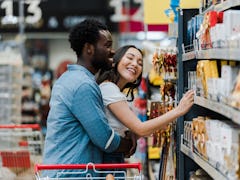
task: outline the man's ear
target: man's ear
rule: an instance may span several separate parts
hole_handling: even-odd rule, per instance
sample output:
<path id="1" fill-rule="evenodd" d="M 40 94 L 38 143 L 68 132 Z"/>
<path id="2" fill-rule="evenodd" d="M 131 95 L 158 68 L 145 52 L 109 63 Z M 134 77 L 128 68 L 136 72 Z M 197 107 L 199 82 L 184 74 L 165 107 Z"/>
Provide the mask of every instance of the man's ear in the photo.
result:
<path id="1" fill-rule="evenodd" d="M 94 54 L 94 46 L 92 44 L 88 43 L 87 42 L 84 46 L 84 50 L 86 53 L 86 54 L 90 55 Z"/>

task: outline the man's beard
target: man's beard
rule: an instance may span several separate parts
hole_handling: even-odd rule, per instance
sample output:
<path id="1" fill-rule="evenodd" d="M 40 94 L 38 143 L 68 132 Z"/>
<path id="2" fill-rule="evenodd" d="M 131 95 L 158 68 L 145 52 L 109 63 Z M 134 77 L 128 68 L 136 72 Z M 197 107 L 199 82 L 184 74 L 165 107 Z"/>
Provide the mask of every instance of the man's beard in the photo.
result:
<path id="1" fill-rule="evenodd" d="M 112 67 L 112 62 L 108 59 L 105 60 L 97 58 L 96 57 L 95 55 L 92 60 L 92 66 L 97 70 L 101 69 L 104 70 L 110 70 Z"/>

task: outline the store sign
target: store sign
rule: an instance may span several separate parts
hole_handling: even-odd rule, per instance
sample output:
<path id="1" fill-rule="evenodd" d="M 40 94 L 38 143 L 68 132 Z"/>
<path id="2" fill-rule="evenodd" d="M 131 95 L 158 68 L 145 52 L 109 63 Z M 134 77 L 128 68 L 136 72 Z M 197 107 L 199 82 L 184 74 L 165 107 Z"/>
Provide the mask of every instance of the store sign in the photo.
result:
<path id="1" fill-rule="evenodd" d="M 180 6 L 182 9 L 193 8 L 200 8 L 201 2 L 201 0 L 190 0 L 192 1 L 186 0 L 181 0 L 180 2 Z"/>
<path id="2" fill-rule="evenodd" d="M 141 0 L 134 0 L 134 2 L 139 4 L 139 6 L 134 14 L 131 16 L 131 20 L 134 21 L 139 21 L 143 22 L 143 16 L 144 18 L 143 9 L 143 1 Z"/>
<path id="3" fill-rule="evenodd" d="M 24 20 L 26 23 L 27 24 L 33 24 L 37 23 L 41 20 L 42 16 L 42 11 L 39 5 L 41 1 L 39 0 L 24 0 L 26 1 L 22 1 L 22 3 L 26 4 L 26 12 L 27 14 Z M 1 19 L 1 23 L 3 26 L 6 25 L 19 23 L 20 17 L 16 16 L 13 12 L 14 12 L 13 0 L 5 0 L 3 1 L 2 1 L 0 6 L 3 11 L 4 9 L 5 14 L 3 15 Z M 15 3 L 17 2 L 18 3 L 16 0 Z"/>
<path id="4" fill-rule="evenodd" d="M 165 13 L 165 10 L 170 8 L 170 0 L 144 0 L 144 23 L 147 24 L 169 24 L 171 22 L 170 20 Z"/>
<path id="5" fill-rule="evenodd" d="M 111 21 L 115 22 L 132 21 L 138 21 L 143 22 L 143 1 L 141 0 L 132 0 L 135 7 L 136 5 L 138 6 L 133 14 L 130 13 L 130 9 L 134 8 L 132 7 L 131 6 L 131 1 L 123 0 L 110 0 L 109 5 L 109 6 L 114 8 L 114 13 L 115 14 L 111 15 Z M 124 10 L 129 9 L 129 12 L 128 12 Z"/>
<path id="6" fill-rule="evenodd" d="M 167 24 L 172 23 L 173 19 L 170 18 L 173 18 L 166 15 L 166 10 L 169 10 L 171 7 L 171 5 L 177 5 L 179 4 L 179 0 L 144 0 L 144 23 L 147 24 Z M 180 0 L 180 8 L 199 8 L 201 0 Z"/>
<path id="7" fill-rule="evenodd" d="M 63 32 L 67 31 L 74 25 L 79 22 L 88 17 L 93 17 L 98 19 L 107 24 L 111 29 L 112 31 L 116 30 L 113 28 L 117 25 L 111 24 L 109 18 L 111 11 L 108 3 L 104 0 L 47 0 L 0 0 L 0 32 L 17 32 L 18 30 L 19 22 L 23 22 L 19 19 L 22 18 L 25 26 L 25 32 Z M 20 17 L 19 8 L 20 5 L 23 6 L 24 16 Z"/>
<path id="8" fill-rule="evenodd" d="M 111 19 L 113 22 L 117 22 L 126 21 L 128 20 L 128 16 L 127 14 L 123 14 L 123 2 L 120 0 L 110 0 L 109 5 L 114 8 L 114 13 L 111 17 Z"/>

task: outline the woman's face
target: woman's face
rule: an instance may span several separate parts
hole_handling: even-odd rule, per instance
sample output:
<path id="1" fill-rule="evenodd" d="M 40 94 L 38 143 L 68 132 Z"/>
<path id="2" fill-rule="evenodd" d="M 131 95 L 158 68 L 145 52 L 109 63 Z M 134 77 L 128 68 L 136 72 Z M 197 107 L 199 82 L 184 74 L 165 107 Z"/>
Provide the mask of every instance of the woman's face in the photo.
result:
<path id="1" fill-rule="evenodd" d="M 118 71 L 120 75 L 119 83 L 122 85 L 124 85 L 127 83 L 136 81 L 136 80 L 140 75 L 142 71 L 143 67 L 143 58 L 141 53 L 136 49 L 131 47 L 131 48 L 128 49 L 120 61 L 118 65 Z"/>

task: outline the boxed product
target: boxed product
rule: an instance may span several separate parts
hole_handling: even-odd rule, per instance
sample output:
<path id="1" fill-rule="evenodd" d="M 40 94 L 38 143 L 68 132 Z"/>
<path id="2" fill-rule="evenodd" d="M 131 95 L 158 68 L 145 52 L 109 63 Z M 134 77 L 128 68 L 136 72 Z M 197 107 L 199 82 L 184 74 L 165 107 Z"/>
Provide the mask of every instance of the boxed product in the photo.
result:
<path id="1" fill-rule="evenodd" d="M 233 67 L 229 65 L 223 65 L 221 69 L 221 74 L 222 80 L 223 78 L 225 82 L 224 83 L 225 85 L 223 89 L 222 88 L 223 94 L 227 97 L 229 96 L 234 86 L 234 81 L 237 76 L 238 71 L 239 71 L 238 67 Z"/>
<path id="2" fill-rule="evenodd" d="M 217 23 L 215 26 L 210 29 L 211 40 L 212 42 L 213 48 L 221 48 L 226 47 L 225 39 L 226 37 L 225 38 L 225 34 L 224 30 L 225 32 L 224 24 Z"/>
<path id="3" fill-rule="evenodd" d="M 197 66 L 197 79 L 199 79 L 197 85 L 198 87 L 196 88 L 200 89 L 200 96 L 208 97 L 208 82 L 207 82 L 209 78 L 218 78 L 218 71 L 217 64 L 216 60 L 211 61 L 207 60 L 199 60 Z M 201 81 L 201 85 L 199 84 Z M 202 92 L 201 90 L 200 88 L 202 88 Z"/>
<path id="4" fill-rule="evenodd" d="M 240 33 L 240 20 L 239 22 L 240 16 L 240 11 L 238 10 L 228 10 L 224 12 L 223 19 L 224 26 L 225 28 L 226 38 L 230 38 L 232 36 L 236 35 Z"/>
<path id="5" fill-rule="evenodd" d="M 192 31 L 193 33 L 192 28 L 192 19 L 190 19 L 187 23 L 187 45 L 188 45 L 192 44 L 193 40 L 193 38 Z"/>
<path id="6" fill-rule="evenodd" d="M 228 105 L 229 103 L 230 105 L 239 109 L 240 109 L 240 72 L 239 70 L 238 75 L 236 79 L 232 93 L 229 99 Z"/>

